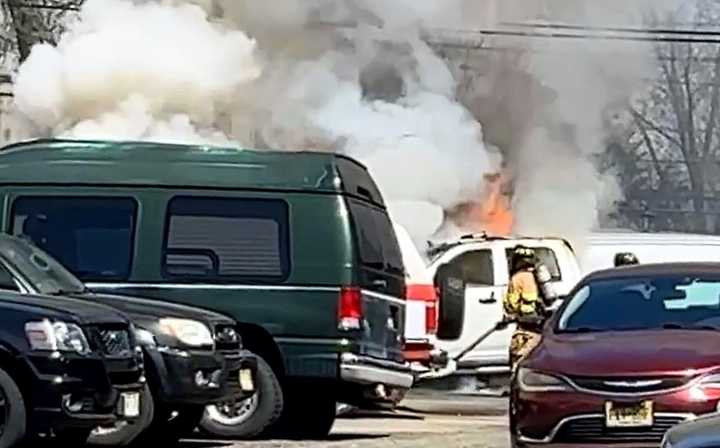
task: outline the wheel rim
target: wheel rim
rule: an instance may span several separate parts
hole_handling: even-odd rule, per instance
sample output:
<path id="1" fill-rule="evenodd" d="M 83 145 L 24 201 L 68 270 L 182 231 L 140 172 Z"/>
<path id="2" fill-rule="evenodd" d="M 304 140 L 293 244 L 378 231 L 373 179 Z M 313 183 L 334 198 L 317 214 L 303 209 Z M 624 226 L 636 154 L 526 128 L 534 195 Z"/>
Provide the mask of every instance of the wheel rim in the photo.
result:
<path id="1" fill-rule="evenodd" d="M 206 406 L 206 412 L 210 420 L 228 426 L 235 426 L 245 422 L 252 416 L 257 409 L 259 404 L 259 397 L 257 393 L 244 400 L 236 401 L 234 400 Z"/>

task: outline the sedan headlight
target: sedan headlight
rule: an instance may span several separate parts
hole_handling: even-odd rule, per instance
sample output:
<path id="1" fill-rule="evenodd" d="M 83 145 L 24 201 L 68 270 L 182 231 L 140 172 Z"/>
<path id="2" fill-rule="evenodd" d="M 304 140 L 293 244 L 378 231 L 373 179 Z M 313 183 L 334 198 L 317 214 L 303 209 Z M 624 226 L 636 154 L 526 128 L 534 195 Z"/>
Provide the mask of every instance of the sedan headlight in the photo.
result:
<path id="1" fill-rule="evenodd" d="M 74 324 L 62 322 L 51 322 L 47 320 L 25 323 L 25 333 L 30 346 L 33 350 L 46 351 L 51 351 L 74 352 L 80 354 L 86 354 L 90 352 L 90 348 L 86 337 L 82 329 L 78 326 Z"/>
<path id="2" fill-rule="evenodd" d="M 518 372 L 518 383 L 521 389 L 528 392 L 565 392 L 571 390 L 570 385 L 564 380 L 557 376 L 525 368 L 520 368 Z"/>
<path id="3" fill-rule="evenodd" d="M 212 334 L 208 327 L 202 323 L 194 320 L 184 319 L 167 318 L 159 320 L 159 327 L 161 331 L 167 335 L 172 336 L 185 345 L 193 347 L 212 346 L 213 342 Z"/>

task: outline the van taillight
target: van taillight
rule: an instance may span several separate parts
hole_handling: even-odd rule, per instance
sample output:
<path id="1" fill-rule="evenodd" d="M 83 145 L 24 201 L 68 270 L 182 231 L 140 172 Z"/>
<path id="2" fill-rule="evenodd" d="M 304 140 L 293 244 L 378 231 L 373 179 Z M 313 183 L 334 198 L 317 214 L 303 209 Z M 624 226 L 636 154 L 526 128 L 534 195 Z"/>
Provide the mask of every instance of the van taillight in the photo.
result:
<path id="1" fill-rule="evenodd" d="M 426 302 L 426 313 L 425 317 L 426 323 L 426 330 L 428 334 L 436 334 L 438 329 L 438 316 L 437 301 L 431 302 Z"/>
<path id="2" fill-rule="evenodd" d="M 340 292 L 338 307 L 338 328 L 341 330 L 358 330 L 362 328 L 361 323 L 363 318 L 362 305 L 362 294 L 360 288 L 354 287 L 343 287 Z"/>

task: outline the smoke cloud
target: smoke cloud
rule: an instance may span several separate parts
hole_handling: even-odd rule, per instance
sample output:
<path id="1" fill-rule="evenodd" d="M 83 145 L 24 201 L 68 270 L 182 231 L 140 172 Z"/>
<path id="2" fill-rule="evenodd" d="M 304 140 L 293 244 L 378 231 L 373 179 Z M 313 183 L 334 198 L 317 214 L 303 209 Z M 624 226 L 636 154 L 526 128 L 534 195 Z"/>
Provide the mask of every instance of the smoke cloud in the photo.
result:
<path id="1" fill-rule="evenodd" d="M 631 12 L 629 2 L 482 0 L 278 0 L 259 2 L 252 0 L 87 0 L 76 23 L 71 24 L 57 46 L 38 45 L 17 73 L 16 96 L 20 109 L 48 134 L 81 138 L 145 139 L 242 145 L 285 150 L 317 149 L 347 153 L 368 166 L 389 201 L 391 213 L 420 243 L 437 233 L 473 229 L 475 223 L 446 220 L 446 211 L 484 198 L 486 175 L 505 169 L 514 176 L 516 232 L 558 234 L 581 239 L 597 222 L 598 214 L 616 195 L 611 178 L 598 175 L 591 157 L 603 150 L 603 115 L 613 104 L 623 104 L 651 67 L 649 46 L 612 43 L 482 37 L 462 30 L 504 26 L 504 22 L 542 19 L 600 25 L 640 24 L 650 2 L 637 0 Z M 449 36 L 513 51 L 440 54 L 427 41 L 446 41 Z"/>

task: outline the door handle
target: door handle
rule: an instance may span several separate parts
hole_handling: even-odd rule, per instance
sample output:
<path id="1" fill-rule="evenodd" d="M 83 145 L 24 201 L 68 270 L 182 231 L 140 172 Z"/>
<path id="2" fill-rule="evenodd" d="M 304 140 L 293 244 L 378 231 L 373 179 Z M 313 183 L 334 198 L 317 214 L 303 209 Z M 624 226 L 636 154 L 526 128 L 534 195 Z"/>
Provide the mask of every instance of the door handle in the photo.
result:
<path id="1" fill-rule="evenodd" d="M 494 292 L 492 292 L 489 298 L 481 298 L 477 301 L 481 304 L 490 304 L 497 303 L 497 300 Z"/>
<path id="2" fill-rule="evenodd" d="M 386 280 L 378 279 L 379 280 L 374 280 L 372 283 L 373 286 L 376 287 L 384 289 L 387 289 L 387 282 Z"/>

